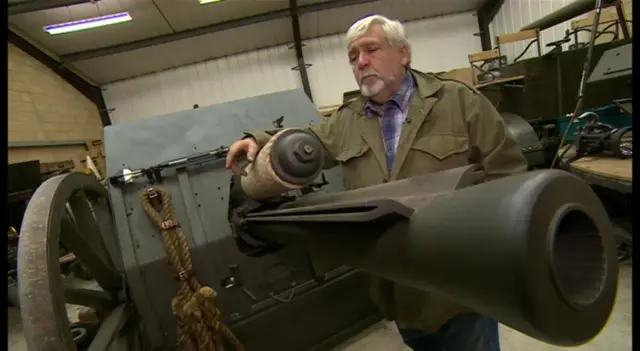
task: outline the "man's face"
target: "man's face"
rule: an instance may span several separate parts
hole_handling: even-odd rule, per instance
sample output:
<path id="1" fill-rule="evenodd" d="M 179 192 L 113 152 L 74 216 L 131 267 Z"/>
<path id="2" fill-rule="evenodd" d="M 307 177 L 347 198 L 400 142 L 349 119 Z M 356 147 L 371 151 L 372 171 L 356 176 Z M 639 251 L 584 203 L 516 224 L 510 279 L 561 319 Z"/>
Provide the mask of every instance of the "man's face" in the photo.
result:
<path id="1" fill-rule="evenodd" d="M 404 68 L 409 62 L 408 48 L 404 47 L 399 49 L 393 48 L 384 36 L 380 25 L 373 25 L 367 33 L 351 42 L 348 48 L 349 60 L 353 70 L 354 76 L 358 84 L 363 95 L 367 97 L 372 97 L 382 93 L 390 87 L 394 86 L 398 79 L 402 79 Z"/>

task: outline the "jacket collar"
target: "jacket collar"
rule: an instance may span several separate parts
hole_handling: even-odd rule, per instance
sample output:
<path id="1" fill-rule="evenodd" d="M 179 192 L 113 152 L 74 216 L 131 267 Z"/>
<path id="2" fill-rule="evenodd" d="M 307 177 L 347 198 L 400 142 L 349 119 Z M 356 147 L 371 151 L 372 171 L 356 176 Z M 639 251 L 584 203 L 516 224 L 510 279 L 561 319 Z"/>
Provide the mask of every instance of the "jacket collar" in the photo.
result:
<path id="1" fill-rule="evenodd" d="M 416 85 L 416 89 L 414 93 L 418 93 L 421 98 L 424 99 L 434 95 L 437 92 L 443 87 L 443 83 L 437 78 L 430 74 L 411 69 L 410 72 L 414 79 Z M 361 95 L 354 100 L 350 107 L 361 116 L 365 116 L 365 107 L 367 102 L 367 98 Z"/>
<path id="2" fill-rule="evenodd" d="M 394 103 L 401 111 L 406 112 L 410 102 L 410 100 L 416 88 L 415 80 L 409 70 L 407 71 L 404 76 L 402 84 L 400 88 L 391 98 L 387 103 Z M 381 105 L 372 101 L 369 98 L 364 108 L 368 115 L 374 117 L 379 117 L 383 115 L 386 103 Z"/>

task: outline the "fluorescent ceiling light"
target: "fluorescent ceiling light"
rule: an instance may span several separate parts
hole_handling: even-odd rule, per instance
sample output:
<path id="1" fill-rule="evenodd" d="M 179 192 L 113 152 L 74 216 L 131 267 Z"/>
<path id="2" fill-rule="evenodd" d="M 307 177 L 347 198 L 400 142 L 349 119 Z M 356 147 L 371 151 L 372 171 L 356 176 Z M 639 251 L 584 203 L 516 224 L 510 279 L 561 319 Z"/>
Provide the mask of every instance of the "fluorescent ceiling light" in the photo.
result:
<path id="1" fill-rule="evenodd" d="M 224 1 L 222 0 L 199 0 L 199 3 L 202 5 L 212 3 Z"/>
<path id="2" fill-rule="evenodd" d="M 121 13 L 110 15 L 87 19 L 75 21 L 53 25 L 45 26 L 44 30 L 52 35 L 74 32 L 89 29 L 96 28 L 130 21 L 133 19 L 128 12 Z"/>

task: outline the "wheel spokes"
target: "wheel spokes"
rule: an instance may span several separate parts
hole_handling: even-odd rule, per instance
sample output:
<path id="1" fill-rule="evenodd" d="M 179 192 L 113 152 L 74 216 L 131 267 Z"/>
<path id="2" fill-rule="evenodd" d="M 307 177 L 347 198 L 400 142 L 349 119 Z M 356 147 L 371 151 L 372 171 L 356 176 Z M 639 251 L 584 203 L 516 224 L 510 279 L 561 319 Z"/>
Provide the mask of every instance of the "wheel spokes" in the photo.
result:
<path id="1" fill-rule="evenodd" d="M 102 351 L 107 350 L 108 346 L 112 343 L 125 325 L 131 314 L 131 310 L 124 304 L 120 304 L 108 314 L 102 323 L 98 332 L 91 343 L 87 351 Z"/>
<path id="2" fill-rule="evenodd" d="M 61 223 L 60 240 L 76 257 L 87 269 L 102 288 L 106 290 L 114 290 L 119 289 L 122 285 L 122 281 L 120 276 L 111 261 L 106 250 L 99 244 L 100 240 L 94 240 L 96 235 L 86 235 L 90 233 L 97 233 L 89 230 L 95 229 L 93 225 L 86 223 L 90 220 L 80 219 L 78 212 L 74 211 L 74 216 L 77 220 L 75 225 L 68 216 L 63 217 Z M 78 228 L 93 228 L 82 230 Z"/>
<path id="3" fill-rule="evenodd" d="M 70 329 L 65 302 L 93 307 L 101 316 L 107 316 L 102 321 L 98 334 L 109 343 L 115 338 L 126 321 L 128 314 L 124 304 L 118 305 L 117 296 L 123 282 L 110 253 L 117 249 L 108 206 L 107 191 L 94 176 L 77 173 L 71 173 L 50 178 L 37 189 L 30 200 L 25 213 L 19 240 L 18 265 L 20 307 L 28 350 L 65 351 L 77 349 Z M 64 245 L 92 275 L 104 291 L 63 287 L 60 266 L 59 244 Z M 105 238 L 112 241 L 105 245 Z"/>
<path id="4" fill-rule="evenodd" d="M 66 310 L 61 292 L 62 280 L 60 276 L 58 238 L 60 223 L 49 219 L 57 214 L 54 203 L 58 202 L 55 196 L 64 176 L 59 176 L 48 179 L 38 188 L 30 200 L 24 215 L 19 241 L 18 260 L 18 285 L 20 300 L 20 308 L 27 346 L 29 350 L 46 350 L 57 351 L 76 350 L 69 327 Z M 61 204 L 64 208 L 66 200 Z"/>
<path id="5" fill-rule="evenodd" d="M 79 288 L 65 288 L 64 293 L 65 299 L 67 303 L 82 306 L 87 306 L 92 308 L 95 310 L 112 310 L 117 304 L 117 302 L 112 295 L 104 291 L 100 291 L 91 289 Z"/>

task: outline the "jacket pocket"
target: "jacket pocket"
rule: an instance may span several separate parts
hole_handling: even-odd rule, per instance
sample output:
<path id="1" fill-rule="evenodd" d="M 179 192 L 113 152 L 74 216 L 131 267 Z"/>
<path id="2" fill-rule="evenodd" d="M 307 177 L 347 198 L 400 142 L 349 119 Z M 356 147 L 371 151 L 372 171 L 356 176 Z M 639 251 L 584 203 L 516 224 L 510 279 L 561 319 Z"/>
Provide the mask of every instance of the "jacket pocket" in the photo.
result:
<path id="1" fill-rule="evenodd" d="M 343 174 L 343 181 L 345 190 L 351 190 L 366 186 L 371 182 L 370 175 L 372 168 L 377 166 L 370 146 L 363 141 L 351 144 L 342 150 L 335 159 L 341 166 Z"/>
<path id="2" fill-rule="evenodd" d="M 468 157 L 468 153 L 469 141 L 467 137 L 463 136 L 447 134 L 439 134 L 437 135 L 423 136 L 415 141 L 411 148 L 410 156 L 409 157 L 413 174 L 424 174 L 424 173 L 441 171 L 469 164 Z"/>
<path id="3" fill-rule="evenodd" d="M 424 152 L 432 156 L 441 161 L 442 161 L 451 156 L 455 155 L 466 154 L 468 149 L 468 137 L 462 136 L 440 134 L 442 135 L 425 136 L 415 141 L 412 149 Z"/>
<path id="4" fill-rule="evenodd" d="M 364 142 L 362 142 L 355 144 L 351 145 L 344 149 L 335 159 L 342 165 L 344 165 L 355 159 L 356 159 L 366 154 L 370 149 L 369 145 Z"/>

